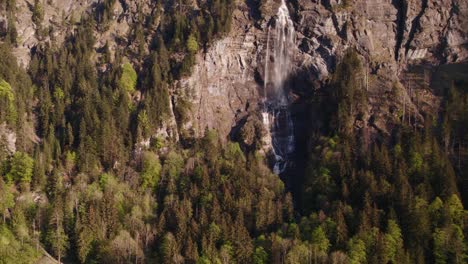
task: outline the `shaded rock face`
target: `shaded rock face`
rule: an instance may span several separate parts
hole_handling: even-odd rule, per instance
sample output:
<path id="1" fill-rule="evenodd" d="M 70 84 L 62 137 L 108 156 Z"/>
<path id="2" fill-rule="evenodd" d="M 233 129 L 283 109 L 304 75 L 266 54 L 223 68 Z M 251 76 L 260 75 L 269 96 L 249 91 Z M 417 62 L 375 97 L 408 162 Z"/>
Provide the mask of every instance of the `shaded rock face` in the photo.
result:
<path id="1" fill-rule="evenodd" d="M 461 0 L 424 1 L 401 0 L 349 0 L 345 6 L 341 1 L 298 0 L 297 2 L 288 2 L 288 7 L 294 22 L 296 33 L 296 46 L 293 51 L 291 80 L 294 94 L 299 104 L 302 96 L 321 89 L 322 85 L 333 70 L 337 61 L 348 47 L 354 47 L 361 56 L 366 83 L 362 86 L 369 92 L 368 112 L 362 121 L 357 122 L 356 128 L 371 134 L 388 134 L 393 122 L 401 118 L 397 113 L 404 108 L 413 115 L 411 122 L 418 123 L 422 117 L 422 106 L 438 102 L 434 94 L 419 94 L 418 89 L 409 89 L 404 73 L 411 64 L 428 63 L 436 65 L 443 63 L 465 61 L 468 56 L 468 29 L 467 24 L 468 16 L 467 1 Z M 184 129 L 192 129 L 198 137 L 208 128 L 219 130 L 220 135 L 228 135 L 240 118 L 255 110 L 262 98 L 263 93 L 264 69 L 266 53 L 266 36 L 269 23 L 274 23 L 274 17 L 280 1 L 268 0 L 260 9 L 264 11 L 260 20 L 254 14 L 259 11 L 241 3 L 234 15 L 232 30 L 229 36 L 213 44 L 206 54 L 198 56 L 196 65 L 192 75 L 178 82 L 193 103 L 191 120 Z M 414 102 L 416 96 L 423 102 Z M 401 79 L 402 85 L 394 84 Z"/>
<path id="2" fill-rule="evenodd" d="M 385 67 L 396 73 L 405 68 L 407 64 L 414 63 L 422 59 L 435 64 L 449 62 L 459 62 L 467 59 L 468 54 L 466 47 L 468 40 L 466 25 L 468 20 L 467 2 L 462 0 L 423 1 L 399 0 L 360 0 L 348 1 L 348 5 L 344 6 L 333 1 L 311 1 L 304 0 L 299 1 L 297 14 L 298 30 L 304 34 L 306 46 L 303 47 L 317 47 L 317 41 L 320 49 L 331 50 L 331 56 L 339 56 L 346 47 L 355 47 L 368 60 Z"/>
<path id="3" fill-rule="evenodd" d="M 0 36 L 3 36 L 7 34 L 8 30 L 8 20 L 6 16 L 2 15 L 0 15 Z"/>
<path id="4" fill-rule="evenodd" d="M 264 94 L 265 67 L 268 23 L 273 23 L 273 20 L 267 21 L 260 21 L 260 25 L 251 17 L 252 11 L 246 6 L 242 5 L 234 12 L 234 16 L 231 33 L 223 39 L 214 43 L 208 50 L 206 54 L 200 54 L 197 58 L 197 62 L 190 77 L 183 79 L 176 84 L 184 91 L 184 95 L 192 102 L 192 120 L 183 128 L 193 130 L 196 136 L 202 136 L 206 128 L 215 129 L 222 135 L 228 135 L 231 130 L 242 119 L 253 112 L 258 113 Z M 314 78 L 325 78 L 328 74 L 327 62 L 320 56 L 315 57 L 311 54 L 302 51 L 297 47 L 292 47 L 291 67 L 293 72 L 301 68 L 312 68 Z M 272 34 L 271 38 L 276 38 Z M 271 2 L 277 6 L 277 3 Z"/>
<path id="5" fill-rule="evenodd" d="M 436 101 L 433 94 L 418 96 L 427 100 L 421 104 L 412 101 L 415 92 L 408 91 L 404 73 L 408 65 L 424 62 L 435 64 L 464 61 L 468 59 L 468 1 L 463 0 L 297 0 L 286 2 L 295 27 L 295 45 L 292 49 L 290 85 L 292 89 L 292 97 L 297 104 L 301 104 L 301 99 L 321 89 L 341 56 L 347 48 L 354 47 L 361 54 L 366 78 L 365 88 L 369 96 L 368 113 L 357 127 L 368 130 L 372 133 L 388 134 L 391 121 L 399 118 L 396 112 L 404 107 L 412 112 L 415 120 L 421 117 L 421 105 L 430 104 Z M 172 101 L 174 105 L 187 99 L 192 105 L 189 121 L 175 129 L 189 131 L 198 137 L 203 135 L 206 128 L 216 129 L 222 137 L 227 136 L 240 121 L 253 113 L 259 114 L 263 92 L 266 52 L 267 29 L 274 22 L 281 0 L 255 1 L 257 0 L 238 1 L 233 15 L 232 30 L 226 37 L 213 43 L 207 51 L 197 55 L 197 62 L 190 76 L 179 81 L 173 86 Z M 76 19 L 99 4 L 99 0 L 51 0 L 42 2 L 44 9 L 44 19 L 42 27 L 52 29 L 53 42 L 60 46 L 68 30 L 74 29 L 69 24 L 72 17 Z M 113 9 L 114 18 L 107 31 L 96 35 L 96 49 L 109 42 L 111 52 L 116 49 L 120 38 L 126 40 L 132 23 L 136 21 L 139 8 L 147 16 L 155 13 L 156 5 L 154 1 L 143 1 L 121 0 L 115 2 Z M 14 49 L 20 63 L 26 68 L 29 63 L 31 50 L 40 43 L 49 42 L 49 37 L 38 40 L 35 32 L 36 28 L 32 20 L 33 0 L 16 0 L 18 11 L 14 21 L 18 35 L 18 46 Z M 4 14 L 0 14 L 0 33 L 8 28 L 8 20 Z M 155 23 L 149 31 L 155 32 L 159 23 Z M 137 49 L 130 43 L 128 47 L 130 53 Z M 402 85 L 394 85 L 397 79 L 402 79 Z M 398 97 L 381 95 L 397 93 Z M 149 34 L 148 44 L 153 34 Z M 173 121 L 169 126 L 176 126 Z"/>

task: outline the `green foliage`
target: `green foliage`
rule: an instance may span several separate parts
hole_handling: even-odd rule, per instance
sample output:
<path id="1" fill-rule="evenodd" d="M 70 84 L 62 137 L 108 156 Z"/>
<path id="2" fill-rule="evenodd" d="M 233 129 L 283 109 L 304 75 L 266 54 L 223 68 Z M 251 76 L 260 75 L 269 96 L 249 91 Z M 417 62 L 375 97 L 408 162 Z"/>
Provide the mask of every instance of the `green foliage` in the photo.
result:
<path id="1" fill-rule="evenodd" d="M 13 208 L 15 204 L 14 197 L 11 186 L 4 183 L 3 179 L 0 179 L 0 214 L 2 215 L 3 223 L 4 225 L 6 221 L 6 217 L 10 214 L 8 214 L 9 210 Z"/>
<path id="2" fill-rule="evenodd" d="M 144 138 L 148 137 L 150 135 L 150 131 L 151 127 L 148 116 L 146 110 L 144 110 L 138 114 L 138 124 L 140 131 L 140 132 Z"/>
<path id="3" fill-rule="evenodd" d="M 366 263 L 366 258 L 367 260 L 366 253 L 366 249 L 365 244 L 361 239 L 357 238 L 354 238 L 349 241 L 348 245 L 349 257 L 350 262 L 348 263 L 355 264 Z"/>
<path id="4" fill-rule="evenodd" d="M 329 94 L 336 104 L 331 104 L 329 99 L 317 99 L 310 103 L 310 115 L 317 119 L 312 120 L 321 124 L 331 124 L 313 128 L 320 132 L 308 136 L 307 158 L 305 176 L 297 184 L 301 189 L 301 201 L 302 215 L 308 215 L 313 212 L 321 212 L 323 216 L 309 219 L 313 224 L 301 221 L 301 231 L 309 233 L 320 225 L 326 231 L 332 250 L 341 249 L 348 245 L 348 259 L 357 263 L 363 262 L 364 256 L 367 263 L 406 263 L 435 261 L 434 248 L 442 239 L 435 243 L 436 236 L 444 233 L 448 240 L 453 239 L 450 243 L 460 245 L 450 253 L 444 252 L 437 254 L 448 263 L 456 262 L 455 255 L 462 260 L 464 248 L 455 227 L 446 228 L 453 223 L 463 231 L 461 216 L 465 211 L 459 195 L 460 181 L 463 177 L 463 146 L 457 147 L 453 142 L 461 142 L 461 136 L 450 131 L 451 127 L 449 117 L 442 127 L 433 117 L 427 117 L 425 128 L 417 129 L 409 128 L 404 125 L 393 128 L 391 137 L 366 142 L 364 130 L 353 125 L 362 113 L 368 113 L 365 103 L 365 94 L 360 85 L 359 57 L 348 53 L 338 65 L 330 84 Z M 449 142 L 455 147 L 454 151 L 460 150 L 460 160 L 450 152 L 450 145 L 443 151 L 444 141 Z M 328 215 L 334 222 L 333 228 L 325 229 L 323 223 Z M 449 92 L 463 98 L 459 90 Z M 459 112 L 458 106 L 453 106 L 454 112 Z M 384 219 L 390 219 L 385 227 Z M 447 204 L 452 199 L 452 207 Z M 310 239 L 307 235 L 301 239 Z M 332 135 L 339 135 L 331 140 Z M 460 121 L 461 115 L 455 119 Z M 363 243 L 356 242 L 359 238 Z M 455 102 L 461 105 L 465 103 Z"/>
<path id="5" fill-rule="evenodd" d="M 240 147 L 239 143 L 237 143 L 229 142 L 226 147 L 225 155 L 227 160 L 239 161 L 244 162 L 246 161 L 246 159 L 243 152 Z"/>
<path id="6" fill-rule="evenodd" d="M 0 123 L 4 121 L 8 121 L 8 124 L 14 125 L 17 117 L 17 114 L 15 102 L 15 97 L 12 89 L 9 83 L 4 80 L 0 78 L 0 109 L 2 109 L 2 111 L 0 111 Z"/>
<path id="7" fill-rule="evenodd" d="M 193 6 L 183 2 L 157 3 L 150 15 L 139 9 L 134 21 L 129 20 L 131 31 L 127 50 L 109 51 L 109 45 L 95 50 L 95 31 L 105 31 L 113 17 L 115 0 L 107 0 L 96 3 L 94 14 L 73 25 L 73 34 L 66 36 L 63 46 L 39 45 L 33 54 L 28 73 L 18 66 L 8 44 L 0 44 L 0 110 L 0 123 L 4 121 L 17 133 L 17 152 L 0 170 L 11 183 L 0 183 L 0 206 L 3 222 L 0 232 L 0 262 L 18 263 L 21 255 L 27 263 L 35 262 L 27 248 L 37 239 L 54 256 L 84 263 L 110 262 L 167 263 L 276 263 L 410 263 L 415 262 L 466 263 L 464 192 L 457 184 L 463 181 L 466 137 L 466 90 L 459 80 L 440 93 L 446 96 L 442 115 L 443 123 L 416 130 L 397 125 L 391 129 L 391 137 L 381 135 L 364 140 L 365 131 L 356 131 L 355 122 L 368 115 L 366 94 L 362 86 L 361 62 L 357 52 L 349 50 L 338 64 L 322 99 L 310 100 L 306 115 L 319 119 L 309 123 L 322 124 L 316 129 L 307 129 L 304 175 L 300 169 L 285 184 L 295 197 L 295 215 L 303 216 L 300 223 L 294 222 L 292 199 L 279 177 L 272 174 L 264 157 L 258 152 L 264 132 L 263 124 L 252 115 L 237 138 L 241 143 L 226 142 L 214 131 L 207 131 L 203 139 L 192 139 L 190 133 L 177 144 L 170 138 L 155 138 L 156 131 L 163 127 L 170 130 L 171 102 L 179 127 L 189 121 L 191 112 L 190 95 L 181 92 L 177 79 L 191 71 L 197 51 L 208 49 L 214 39 L 228 32 L 235 4 L 233 0 L 210 0 Z M 42 1 L 34 1 L 33 19 L 39 30 L 43 19 Z M 32 194 L 12 183 L 30 183 L 32 175 L 36 203 L 27 204 L 21 201 L 32 200 Z M 147 138 L 152 139 L 150 151 L 139 152 L 138 143 Z M 137 73 L 123 56 L 128 56 L 141 72 Z M 9 34 L 11 44 L 16 39 L 14 27 Z M 147 43 L 151 36 L 155 36 L 154 42 Z"/>
<path id="8" fill-rule="evenodd" d="M 137 79 L 138 77 L 136 72 L 131 64 L 127 62 L 122 65 L 122 73 L 119 82 L 120 86 L 126 90 L 127 92 L 132 93 L 134 92 L 137 84 Z"/>
<path id="9" fill-rule="evenodd" d="M 64 231 L 65 230 L 61 227 L 60 227 L 56 230 L 50 230 L 47 235 L 47 241 L 50 243 L 52 251 L 58 258 L 59 259 L 65 254 L 68 247 L 68 238 Z"/>
<path id="10" fill-rule="evenodd" d="M 20 182 L 28 184 L 31 182 L 33 173 L 34 161 L 28 154 L 21 152 L 17 152 L 10 158 L 10 165 L 11 169 L 9 171 L 6 176 L 8 182 Z"/>
<path id="11" fill-rule="evenodd" d="M 186 56 L 185 56 L 179 69 L 177 77 L 180 78 L 181 78 L 185 76 L 189 76 L 191 73 L 192 67 L 195 63 L 195 56 L 194 54 L 190 54 Z"/>
<path id="12" fill-rule="evenodd" d="M 159 38 L 159 45 L 157 54 L 153 54 L 151 70 L 146 81 L 148 88 L 145 93 L 147 98 L 144 102 L 144 109 L 141 111 L 146 111 L 150 124 L 159 125 L 166 120 L 169 114 L 170 106 L 170 100 L 168 86 L 170 66 L 168 65 L 169 61 L 168 52 L 165 47 L 163 40 Z"/>
<path id="13" fill-rule="evenodd" d="M 448 259 L 448 263 L 466 263 L 468 260 L 468 250 L 465 237 L 463 231 L 461 227 L 457 225 L 452 225 L 448 228 L 449 232 L 449 236 Z"/>
<path id="14" fill-rule="evenodd" d="M 164 169 L 165 175 L 166 173 L 169 178 L 178 178 L 182 169 L 184 161 L 183 160 L 182 156 L 176 152 L 172 151 L 167 155 L 167 156 L 165 160 L 164 161 Z"/>
<path id="15" fill-rule="evenodd" d="M 96 19 L 101 29 L 107 29 L 112 18 L 113 17 L 114 5 L 116 2 L 116 0 L 106 0 L 98 3 L 98 5 L 96 8 Z"/>
<path id="16" fill-rule="evenodd" d="M 15 23 L 14 18 L 10 16 L 8 19 L 8 25 L 7 41 L 13 45 L 17 45 L 18 41 L 18 34 Z"/>
<path id="17" fill-rule="evenodd" d="M 450 196 L 450 197 L 446 203 L 448 208 L 449 215 L 451 219 L 452 222 L 461 225 L 466 215 L 466 211 L 465 211 L 462 203 L 457 195 L 454 194 Z"/>
<path id="18" fill-rule="evenodd" d="M 127 231 L 121 230 L 117 236 L 113 239 L 107 249 L 107 256 L 105 256 L 106 261 L 121 263 L 129 263 L 142 258 L 143 253 L 139 247 L 137 243 Z"/>
<path id="19" fill-rule="evenodd" d="M 401 230 L 396 222 L 392 220 L 389 220 L 387 226 L 387 231 L 384 239 L 385 249 L 385 257 L 384 255 L 385 262 L 392 261 L 390 262 L 396 263 L 398 258 L 397 258 L 399 253 L 401 253 L 401 249 L 403 248 L 403 241 L 402 237 Z"/>
<path id="20" fill-rule="evenodd" d="M 220 35 L 229 32 L 231 23 L 231 14 L 234 8 L 234 1 L 230 0 L 212 0 L 207 3 L 209 6 L 210 11 L 214 24 L 214 33 Z"/>
<path id="21" fill-rule="evenodd" d="M 63 224 L 63 216 L 62 216 L 59 208 L 55 208 L 50 219 L 50 224 L 49 222 L 50 227 L 48 233 L 47 231 L 46 240 L 50 246 L 51 250 L 58 259 L 59 263 L 64 254 L 65 256 L 67 251 L 66 251 L 69 247 L 69 239 L 64 229 Z"/>
<path id="22" fill-rule="evenodd" d="M 77 243 L 78 250 L 77 248 L 77 253 L 78 257 L 81 262 L 81 263 L 85 263 L 93 249 L 93 242 L 95 241 L 95 237 L 91 230 L 88 229 L 90 228 L 84 228 L 79 232 L 78 236 Z"/>
<path id="23" fill-rule="evenodd" d="M 72 173 L 74 168 L 76 164 L 76 153 L 72 151 L 67 151 L 65 154 L 65 160 L 64 167 L 69 174 L 71 174 Z"/>
<path id="24" fill-rule="evenodd" d="M 330 246 L 330 244 L 328 238 L 327 238 L 325 233 L 322 228 L 320 226 L 315 229 L 314 230 L 311 235 L 311 241 L 312 245 L 316 247 L 318 250 L 318 251 L 326 254 L 327 253 Z"/>
<path id="25" fill-rule="evenodd" d="M 422 168 L 423 162 L 422 157 L 419 153 L 415 152 L 413 153 L 412 153 L 410 162 L 411 170 L 411 171 L 416 172 L 420 172 L 420 171 Z"/>
<path id="26" fill-rule="evenodd" d="M 145 189 L 147 188 L 154 189 L 156 186 L 159 180 L 161 172 L 161 165 L 158 156 L 152 152 L 147 151 L 142 154 L 142 170 L 140 175 L 141 179 L 141 187 Z"/>
<path id="27" fill-rule="evenodd" d="M 40 139 L 34 148 L 23 149 L 19 146 L 24 141 L 19 138 L 17 144 L 22 157 L 12 157 L 5 169 L 12 181 L 29 183 L 34 173 L 34 192 L 39 198 L 36 206 L 15 208 L 14 186 L 2 188 L 2 207 L 6 225 L 11 225 L 17 236 L 25 240 L 38 239 L 52 255 L 60 259 L 64 256 L 83 263 L 106 262 L 168 262 L 186 260 L 191 263 L 205 260 L 215 262 L 251 262 L 254 251 L 253 234 L 279 228 L 285 219 L 291 219 L 291 198 L 285 194 L 283 183 L 267 169 L 263 160 L 257 157 L 246 157 L 238 143 L 222 145 L 217 134 L 210 130 L 203 140 L 194 140 L 191 148 L 183 149 L 169 139 L 158 139 L 153 152 L 142 152 L 141 162 L 135 162 L 134 145 L 141 137 L 152 137 L 169 116 L 171 99 L 169 89 L 181 72 L 189 72 L 199 49 L 207 47 L 212 40 L 228 30 L 234 2 L 225 0 L 200 4 L 205 11 L 189 12 L 190 6 L 184 5 L 179 15 L 167 8 L 167 16 L 161 16 L 161 26 L 150 55 L 126 53 L 142 69 L 140 81 L 131 64 L 122 62 L 123 54 L 117 49 L 113 59 L 106 45 L 103 50 L 95 49 L 94 30 L 104 30 L 112 16 L 114 0 L 98 2 L 94 17 L 83 17 L 59 49 L 52 45 L 39 46 L 33 56 L 28 70 L 34 86 L 27 75 L 18 68 L 9 48 L 1 45 L 0 53 L 0 78 L 11 85 L 17 117 L 17 124 L 28 124 L 29 119 L 37 122 L 31 125 Z M 140 25 L 131 25 L 138 46 L 147 47 L 145 36 L 148 32 L 146 16 L 137 19 Z M 190 102 L 177 97 L 174 110 L 179 122 L 187 122 L 191 109 Z M 264 247 L 257 247 L 257 258 L 266 263 L 269 259 L 270 247 L 266 241 Z M 128 93 L 134 93 L 138 81 L 141 86 L 141 102 L 132 107 Z M 35 1 L 34 20 L 39 29 L 42 22 L 41 1 Z M 246 219 L 259 219 L 259 227 L 248 226 Z M 107 71 L 96 70 L 96 56 L 99 64 Z M 27 228 L 32 226 L 37 228 L 33 237 Z M 174 28 L 167 26 L 168 19 L 174 20 Z M 18 133 L 35 138 L 29 127 L 28 133 Z M 27 153 L 34 153 L 34 163 L 29 157 Z M 35 105 L 35 117 L 31 114 Z M 160 248 L 156 252 L 150 248 Z"/>
<path id="28" fill-rule="evenodd" d="M 260 247 L 256 247 L 253 256 L 253 264 L 266 264 L 268 260 L 268 255 L 266 251 L 265 251 L 263 247 L 259 246 Z"/>
<path id="29" fill-rule="evenodd" d="M 0 96 L 4 97 L 8 102 L 10 102 L 14 101 L 14 95 L 10 85 L 4 80 L 0 80 Z"/>
<path id="30" fill-rule="evenodd" d="M 151 139 L 150 146 L 153 150 L 159 150 L 165 146 L 166 142 L 164 138 L 162 137 L 156 137 Z"/>
<path id="31" fill-rule="evenodd" d="M 192 109 L 192 105 L 190 101 L 186 99 L 182 98 L 179 98 L 176 104 L 174 109 L 174 113 L 176 117 L 176 120 L 180 126 L 184 124 L 190 120 L 190 116 Z"/>
<path id="32" fill-rule="evenodd" d="M 21 151 L 30 150 L 31 148 L 31 143 L 25 132 L 25 128 L 32 124 L 29 119 L 32 115 L 33 95 L 31 80 L 23 68 L 19 67 L 16 60 L 16 56 L 13 55 L 11 46 L 5 43 L 0 43 L 0 123 L 6 121 L 11 128 L 18 131 L 17 146 Z"/>
<path id="33" fill-rule="evenodd" d="M 22 209 L 18 205 L 13 212 L 13 217 L 11 222 L 12 224 L 13 230 L 16 236 L 16 238 L 17 236 L 23 245 L 25 240 L 29 240 L 29 232 L 26 221 L 25 216 Z"/>
<path id="34" fill-rule="evenodd" d="M 442 223 L 443 217 L 443 211 L 442 211 L 444 206 L 443 201 L 438 197 L 436 197 L 433 202 L 429 205 L 429 213 L 431 217 L 433 226 L 438 226 Z"/>
<path id="35" fill-rule="evenodd" d="M 341 133 L 349 134 L 352 130 L 352 126 L 353 122 L 352 118 L 360 114 L 366 106 L 366 96 L 360 84 L 360 79 L 362 76 L 362 65 L 357 53 L 355 50 L 349 49 L 345 54 L 342 60 L 337 66 L 335 71 L 333 74 L 330 86 L 332 98 L 335 109 L 334 119 L 332 123 L 335 128 Z"/>
<path id="36" fill-rule="evenodd" d="M 40 27 L 44 19 L 44 12 L 42 4 L 40 0 L 35 0 L 34 3 L 32 13 L 32 20 L 36 25 L 36 26 Z"/>
<path id="37" fill-rule="evenodd" d="M 3 224 L 4 225 L 0 225 L 0 263 L 3 264 L 17 263 L 20 264 L 35 263 L 41 257 L 41 253 L 36 250 L 34 246 L 33 246 L 28 243 L 20 243 L 15 236 L 7 226 Z"/>
<path id="38" fill-rule="evenodd" d="M 174 237 L 172 233 L 167 233 L 163 238 L 163 240 L 161 244 L 160 250 L 162 257 L 162 263 L 171 263 L 177 253 L 176 251 L 177 249 L 177 245 Z"/>
<path id="39" fill-rule="evenodd" d="M 195 54 L 198 50 L 198 44 L 196 38 L 195 39 L 194 35 L 190 35 L 187 40 L 186 46 L 187 50 L 190 54 Z"/>
<path id="40" fill-rule="evenodd" d="M 99 180 L 99 187 L 100 185 L 101 189 L 105 189 L 106 187 L 110 180 L 111 182 L 113 177 L 113 176 L 108 173 L 104 173 L 100 175 Z"/>
<path id="41" fill-rule="evenodd" d="M 434 263 L 465 263 L 468 258 L 466 247 L 466 242 L 462 231 L 460 227 L 456 225 L 450 225 L 443 228 L 436 228 L 432 235 L 433 247 L 433 251 Z"/>
<path id="42" fill-rule="evenodd" d="M 197 260 L 197 264 L 212 264 L 212 263 L 208 257 L 206 256 L 202 256 Z"/>
<path id="43" fill-rule="evenodd" d="M 305 264 L 309 262 L 310 260 L 310 255 L 309 250 L 306 245 L 302 244 L 296 244 L 291 248 L 286 257 L 286 259 L 285 263 L 291 264 L 296 263 Z"/>
<path id="44" fill-rule="evenodd" d="M 447 263 L 447 255 L 446 257 L 448 246 L 448 240 L 447 235 L 445 231 L 440 229 L 436 229 L 433 235 L 434 247 L 433 253 L 434 255 L 434 259 L 436 264 L 442 264 Z"/>

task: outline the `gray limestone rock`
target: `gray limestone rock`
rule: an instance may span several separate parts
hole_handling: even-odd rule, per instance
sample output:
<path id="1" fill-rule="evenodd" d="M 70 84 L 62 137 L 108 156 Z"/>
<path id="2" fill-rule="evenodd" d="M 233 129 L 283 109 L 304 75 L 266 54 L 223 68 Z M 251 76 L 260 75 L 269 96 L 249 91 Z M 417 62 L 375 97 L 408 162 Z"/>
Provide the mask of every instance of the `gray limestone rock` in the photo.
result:
<path id="1" fill-rule="evenodd" d="M 367 91 L 373 99 L 369 101 L 369 115 L 374 117 L 373 122 L 366 122 L 359 125 L 364 127 L 371 123 L 380 131 L 385 131 L 386 120 L 394 120 L 399 118 L 388 110 L 389 106 L 401 107 L 401 98 L 385 98 L 394 102 L 386 103 L 379 95 L 392 89 L 394 82 L 404 78 L 403 73 L 409 65 L 425 62 L 435 65 L 452 62 L 459 62 L 468 60 L 468 0 L 443 0 L 437 1 L 421 0 L 349 0 L 345 2 L 338 0 L 299 0 L 288 4 L 296 34 L 291 77 L 306 81 L 301 91 L 320 89 L 334 70 L 335 65 L 346 49 L 355 48 L 361 56 L 365 71 L 363 75 L 369 75 L 366 84 Z M 202 136 L 206 128 L 218 129 L 220 135 L 227 136 L 239 121 L 258 107 L 262 100 L 268 26 L 273 23 L 280 1 L 276 0 L 266 0 L 258 7 L 247 5 L 244 1 L 237 2 L 230 34 L 212 43 L 206 52 L 200 52 L 196 57 L 196 63 L 190 76 L 178 80 L 171 89 L 174 107 L 178 102 L 191 101 L 189 120 L 178 129 L 173 117 L 166 126 L 168 130 L 191 130 L 195 136 Z M 116 1 L 113 21 L 106 32 L 97 35 L 96 49 L 109 42 L 111 53 L 120 47 L 116 39 L 125 39 L 135 20 L 139 9 L 146 15 L 154 15 L 156 6 L 152 1 L 126 1 Z M 91 9 L 96 0 L 53 0 L 44 2 L 44 27 L 53 27 L 58 45 L 63 40 L 69 27 L 66 22 Z M 31 17 L 31 0 L 17 0 L 18 15 L 14 20 L 18 34 L 18 46 L 14 49 L 20 63 L 26 68 L 30 59 L 30 50 L 40 42 L 49 41 L 37 39 Z M 6 25 L 6 18 L 0 13 L 0 34 Z M 409 100 L 409 109 L 419 110 L 415 103 Z M 158 24 L 156 20 L 149 32 L 154 35 Z M 409 95 L 408 88 L 404 84 L 400 92 Z M 131 51 L 137 49 L 131 45 L 127 48 Z M 154 36 L 147 38 L 149 44 Z M 191 4 L 196 8 L 196 0 Z"/>

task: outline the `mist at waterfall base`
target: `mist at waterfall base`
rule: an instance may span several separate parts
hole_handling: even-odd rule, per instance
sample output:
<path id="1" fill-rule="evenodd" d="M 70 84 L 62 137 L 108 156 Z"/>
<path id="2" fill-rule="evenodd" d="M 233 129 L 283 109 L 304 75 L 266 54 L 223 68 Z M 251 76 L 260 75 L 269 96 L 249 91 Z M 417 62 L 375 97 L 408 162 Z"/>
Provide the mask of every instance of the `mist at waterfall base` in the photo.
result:
<path id="1" fill-rule="evenodd" d="M 295 33 L 294 26 L 289 14 L 285 1 L 282 0 L 274 24 L 268 28 L 268 32 L 265 63 L 263 108 L 263 122 L 269 133 L 269 138 L 274 156 L 274 161 L 273 170 L 275 174 L 280 174 L 286 171 L 291 164 L 295 148 L 294 124 L 291 117 L 290 108 L 291 101 L 288 95 L 287 79 L 291 72 L 291 59 L 293 51 L 295 47 Z"/>

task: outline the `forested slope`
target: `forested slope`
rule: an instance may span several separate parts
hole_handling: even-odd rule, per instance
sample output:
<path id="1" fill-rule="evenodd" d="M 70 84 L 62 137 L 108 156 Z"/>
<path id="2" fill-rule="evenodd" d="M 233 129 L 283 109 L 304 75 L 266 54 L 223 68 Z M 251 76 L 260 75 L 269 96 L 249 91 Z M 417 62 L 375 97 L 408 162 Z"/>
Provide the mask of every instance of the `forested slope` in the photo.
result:
<path id="1" fill-rule="evenodd" d="M 96 1 L 78 17 L 66 16 L 60 31 L 54 31 L 53 23 L 44 20 L 44 13 L 50 12 L 47 1 L 35 1 L 29 3 L 37 41 L 30 51 L 28 65 L 18 65 L 19 38 L 14 23 L 7 23 L 0 44 L 0 237 L 0 263 L 36 263 L 43 256 L 41 246 L 63 263 L 466 263 L 468 235 L 466 205 L 467 181 L 468 73 L 463 64 L 434 66 L 434 77 L 427 91 L 436 94 L 441 100 L 421 117 L 413 119 L 396 107 L 390 112 L 394 119 L 388 121 L 389 130 L 373 134 L 361 129 L 358 124 L 369 114 L 371 95 L 362 84 L 363 58 L 352 46 L 339 57 L 330 76 L 306 92 L 300 92 L 304 118 L 302 168 L 294 178 L 296 188 L 290 188 L 272 171 L 261 142 L 265 134 L 257 114 L 250 113 L 239 135 L 231 138 L 212 129 L 206 129 L 203 137 L 197 137 L 185 125 L 191 122 L 192 103 L 183 96 L 178 81 L 190 75 L 198 59 L 230 32 L 235 10 L 248 7 L 253 18 L 258 24 L 271 6 L 265 1 L 248 1 L 247 5 L 228 0 L 198 1 L 134 1 Z M 15 0 L 1 0 L 0 9 L 8 22 L 21 15 Z M 378 102 L 392 102 L 401 97 L 400 81 L 395 76 L 394 89 L 380 95 Z M 131 28 L 126 36 L 102 37 L 123 23 Z M 121 2 L 126 14 L 116 18 L 115 6 Z"/>

